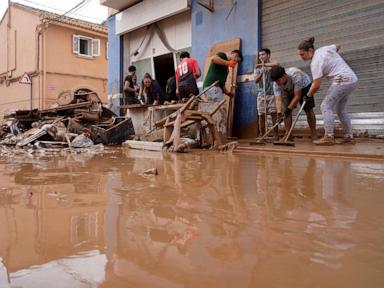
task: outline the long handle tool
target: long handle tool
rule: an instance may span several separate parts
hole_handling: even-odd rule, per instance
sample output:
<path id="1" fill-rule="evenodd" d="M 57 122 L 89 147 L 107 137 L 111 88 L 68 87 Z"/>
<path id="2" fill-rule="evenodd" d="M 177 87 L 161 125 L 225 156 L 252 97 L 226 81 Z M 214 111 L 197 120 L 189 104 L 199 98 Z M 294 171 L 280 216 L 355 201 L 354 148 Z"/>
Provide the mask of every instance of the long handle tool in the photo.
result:
<path id="1" fill-rule="evenodd" d="M 249 144 L 252 145 L 265 145 L 264 139 L 273 131 L 275 127 L 279 125 L 283 120 L 284 119 L 280 119 L 260 138 L 259 138 L 255 141 L 250 142 Z"/>
<path id="2" fill-rule="evenodd" d="M 297 121 L 306 103 L 306 101 L 303 101 L 303 102 L 299 110 L 299 111 L 296 116 L 294 122 L 293 122 L 289 131 L 287 135 L 283 139 L 282 141 L 274 141 L 273 144 L 276 145 L 294 146 L 296 146 L 295 145 L 294 141 L 288 141 L 288 140 Z"/>

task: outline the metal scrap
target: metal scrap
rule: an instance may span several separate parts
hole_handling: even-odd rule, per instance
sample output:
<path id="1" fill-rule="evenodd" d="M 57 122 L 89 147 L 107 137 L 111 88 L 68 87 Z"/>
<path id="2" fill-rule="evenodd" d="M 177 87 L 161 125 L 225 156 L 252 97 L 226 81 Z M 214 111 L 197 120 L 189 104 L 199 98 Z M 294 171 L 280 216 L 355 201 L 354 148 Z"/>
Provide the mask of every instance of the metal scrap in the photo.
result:
<path id="1" fill-rule="evenodd" d="M 134 132 L 132 121 L 128 118 L 122 117 L 118 117 L 110 110 L 102 105 L 101 101 L 95 92 L 85 89 L 81 89 L 74 92 L 69 91 L 65 91 L 59 94 L 56 104 L 52 107 L 47 109 L 19 110 L 4 116 L 4 120 L 0 128 L 0 145 L 10 145 L 18 148 L 27 147 L 32 147 L 36 149 L 51 149 L 64 148 L 89 147 L 95 144 L 101 143 L 105 145 L 116 145 L 133 138 Z"/>

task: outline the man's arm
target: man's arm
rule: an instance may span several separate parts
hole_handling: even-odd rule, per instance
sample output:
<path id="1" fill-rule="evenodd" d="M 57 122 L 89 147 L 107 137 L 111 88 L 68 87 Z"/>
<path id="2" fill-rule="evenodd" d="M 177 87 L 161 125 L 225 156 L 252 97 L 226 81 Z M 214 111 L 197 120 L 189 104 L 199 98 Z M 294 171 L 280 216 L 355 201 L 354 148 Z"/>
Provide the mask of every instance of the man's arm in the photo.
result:
<path id="1" fill-rule="evenodd" d="M 260 69 L 260 73 L 257 74 L 255 78 L 255 83 L 259 83 L 262 78 L 264 71 L 263 69 Z"/>
<path id="2" fill-rule="evenodd" d="M 279 63 L 271 62 L 267 62 L 269 63 L 263 63 L 265 64 L 260 63 L 256 64 L 256 67 L 259 68 L 263 67 L 263 65 L 266 67 L 272 67 L 279 66 Z"/>
<path id="3" fill-rule="evenodd" d="M 179 82 L 180 81 L 176 80 L 176 92 L 175 92 L 177 97 L 179 97 Z"/>
<path id="4" fill-rule="evenodd" d="M 296 106 L 299 102 L 302 96 L 302 94 L 301 90 L 299 90 L 294 92 L 294 96 L 290 103 L 289 102 L 288 108 L 292 110 L 292 109 L 296 107 Z"/>
<path id="5" fill-rule="evenodd" d="M 198 65 L 197 65 L 195 73 L 195 77 L 196 79 L 200 77 L 201 75 L 201 71 Z"/>
<path id="6" fill-rule="evenodd" d="M 215 54 L 211 60 L 212 63 L 225 66 L 229 65 L 227 63 L 228 61 L 223 59 L 217 55 L 216 56 Z"/>
<path id="7" fill-rule="evenodd" d="M 124 91 L 127 92 L 135 92 L 135 89 L 130 87 L 130 81 L 128 80 L 127 79 L 124 83 Z"/>
<path id="8" fill-rule="evenodd" d="M 193 60 L 193 64 L 194 74 L 195 79 L 199 78 L 201 75 L 201 71 L 197 61 L 195 59 L 191 59 Z"/>
<path id="9" fill-rule="evenodd" d="M 282 100 L 281 96 L 275 96 L 275 101 L 276 109 L 277 113 L 282 113 Z"/>

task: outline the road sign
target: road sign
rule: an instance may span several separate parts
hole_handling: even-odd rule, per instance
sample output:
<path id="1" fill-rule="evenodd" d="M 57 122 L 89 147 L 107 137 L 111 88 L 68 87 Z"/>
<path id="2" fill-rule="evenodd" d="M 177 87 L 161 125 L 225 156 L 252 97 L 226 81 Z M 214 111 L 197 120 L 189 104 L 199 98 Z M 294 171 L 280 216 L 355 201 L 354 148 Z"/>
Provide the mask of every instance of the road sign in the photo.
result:
<path id="1" fill-rule="evenodd" d="M 30 79 L 29 75 L 25 72 L 21 78 L 20 77 L 19 83 L 24 84 L 32 84 L 31 77 Z"/>

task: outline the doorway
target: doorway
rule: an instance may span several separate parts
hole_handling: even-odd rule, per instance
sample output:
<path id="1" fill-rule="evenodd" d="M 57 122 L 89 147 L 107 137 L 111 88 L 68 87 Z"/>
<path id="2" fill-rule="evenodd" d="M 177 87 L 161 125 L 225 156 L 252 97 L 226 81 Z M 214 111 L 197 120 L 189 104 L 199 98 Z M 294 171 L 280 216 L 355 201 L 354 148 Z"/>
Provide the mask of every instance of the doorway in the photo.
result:
<path id="1" fill-rule="evenodd" d="M 167 81 L 170 77 L 175 75 L 174 60 L 173 52 L 168 54 L 166 54 L 158 56 L 153 58 L 154 64 L 155 79 L 156 79 L 164 92 L 165 92 L 166 88 L 166 85 Z"/>

